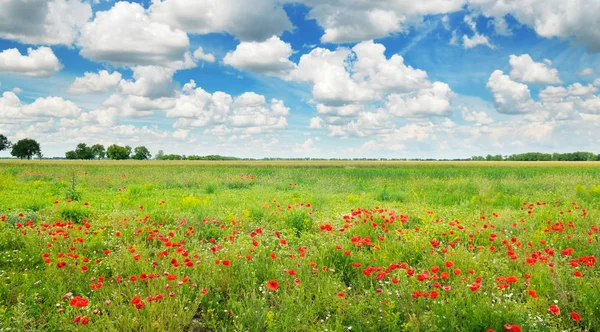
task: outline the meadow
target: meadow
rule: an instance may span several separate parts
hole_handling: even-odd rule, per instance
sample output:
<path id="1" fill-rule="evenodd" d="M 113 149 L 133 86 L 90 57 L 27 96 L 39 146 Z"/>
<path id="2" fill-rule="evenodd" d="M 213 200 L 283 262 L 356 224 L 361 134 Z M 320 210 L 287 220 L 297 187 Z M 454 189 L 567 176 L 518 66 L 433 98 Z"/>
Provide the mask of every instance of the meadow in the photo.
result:
<path id="1" fill-rule="evenodd" d="M 600 163 L 536 162 L 266 162 L 68 161 L 0 161 L 0 331 L 69 331 L 73 330 L 142 331 L 594 331 L 600 330 L 600 244 Z"/>

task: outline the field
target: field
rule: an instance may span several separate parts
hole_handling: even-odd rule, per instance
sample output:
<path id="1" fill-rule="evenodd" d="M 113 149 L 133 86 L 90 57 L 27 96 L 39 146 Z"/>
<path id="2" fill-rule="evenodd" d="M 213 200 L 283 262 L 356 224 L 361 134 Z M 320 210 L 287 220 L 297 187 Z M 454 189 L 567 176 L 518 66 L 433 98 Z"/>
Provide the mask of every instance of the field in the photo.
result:
<path id="1" fill-rule="evenodd" d="M 487 331 L 597 331 L 600 327 L 600 230 L 600 163 L 426 162 L 39 162 L 1 161 L 0 172 L 0 331 L 48 330 L 171 331 Z"/>

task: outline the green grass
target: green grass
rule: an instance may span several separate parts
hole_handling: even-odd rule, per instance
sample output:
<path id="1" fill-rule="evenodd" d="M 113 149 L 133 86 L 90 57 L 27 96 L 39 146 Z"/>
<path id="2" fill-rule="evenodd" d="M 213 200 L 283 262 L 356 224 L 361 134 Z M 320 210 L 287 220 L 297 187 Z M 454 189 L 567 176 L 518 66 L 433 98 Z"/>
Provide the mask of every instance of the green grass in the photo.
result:
<path id="1" fill-rule="evenodd" d="M 599 263 L 572 267 L 569 261 L 583 257 L 600 257 L 599 235 L 600 163 L 425 162 L 290 162 L 286 161 L 220 162 L 0 161 L 0 268 L 0 330 L 80 330 L 156 331 L 171 330 L 216 331 L 244 330 L 277 331 L 442 331 L 502 331 L 504 324 L 515 324 L 527 331 L 594 331 L 600 324 Z M 68 305 L 74 295 L 89 299 L 88 305 L 80 308 Z M 503 289 L 501 277 L 515 276 L 519 280 Z M 90 319 L 87 327 L 72 321 L 77 315 Z M 139 295 L 145 307 L 138 310 L 130 301 Z M 270 279 L 280 283 L 276 292 L 266 287 Z M 553 303 L 562 311 L 557 317 L 548 310 Z M 571 258 L 560 253 L 567 248 L 574 249 Z M 581 315 L 580 323 L 571 318 L 571 311 Z M 525 290 L 536 290 L 538 297 L 533 299 Z M 479 284 L 475 292 L 468 285 Z M 447 260 L 455 265 L 446 269 Z"/>

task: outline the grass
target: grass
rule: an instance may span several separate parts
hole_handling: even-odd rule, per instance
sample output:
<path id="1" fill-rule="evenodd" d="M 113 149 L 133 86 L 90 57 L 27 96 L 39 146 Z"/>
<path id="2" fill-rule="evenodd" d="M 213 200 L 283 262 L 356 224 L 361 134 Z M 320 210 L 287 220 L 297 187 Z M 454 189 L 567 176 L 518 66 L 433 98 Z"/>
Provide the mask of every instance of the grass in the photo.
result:
<path id="1" fill-rule="evenodd" d="M 600 324 L 600 300 L 598 264 L 588 257 L 600 257 L 599 236 L 600 164 L 559 162 L 418 162 L 254 161 L 250 162 L 164 161 L 72 161 L 0 161 L 0 300 L 0 330 L 76 330 L 83 329 L 132 331 L 173 330 L 218 331 L 224 330 L 301 331 L 383 330 L 388 331 L 503 331 L 506 323 L 537 331 L 594 331 Z M 88 299 L 87 305 L 79 307 L 68 304 L 76 296 Z M 278 282 L 277 290 L 267 288 L 269 280 Z M 552 304 L 561 309 L 559 316 L 549 310 Z M 517 282 L 506 282 L 502 277 L 515 276 Z M 582 317 L 578 322 L 570 316 L 572 311 Z M 536 290 L 537 299 L 526 292 Z"/>

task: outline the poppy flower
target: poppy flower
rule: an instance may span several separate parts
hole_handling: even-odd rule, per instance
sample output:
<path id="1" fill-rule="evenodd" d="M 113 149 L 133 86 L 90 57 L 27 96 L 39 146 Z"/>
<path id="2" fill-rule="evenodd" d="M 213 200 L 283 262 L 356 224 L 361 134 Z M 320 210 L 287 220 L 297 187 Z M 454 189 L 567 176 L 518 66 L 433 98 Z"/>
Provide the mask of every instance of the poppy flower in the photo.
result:
<path id="1" fill-rule="evenodd" d="M 577 322 L 579 322 L 581 320 L 581 316 L 575 312 L 571 312 L 570 317 L 571 315 L 571 318 Z"/>
<path id="2" fill-rule="evenodd" d="M 75 296 L 70 300 L 69 305 L 75 307 L 84 307 L 88 306 L 89 301 L 87 298 L 83 298 L 79 296 Z"/>
<path id="3" fill-rule="evenodd" d="M 549 307 L 549 311 L 553 314 L 557 316 L 561 315 L 560 314 L 560 310 L 558 306 L 554 305 L 550 305 Z"/>
<path id="4" fill-rule="evenodd" d="M 273 280 L 269 280 L 267 283 L 267 288 L 273 291 L 276 291 L 278 289 L 279 285 L 279 283 L 277 281 Z"/>

